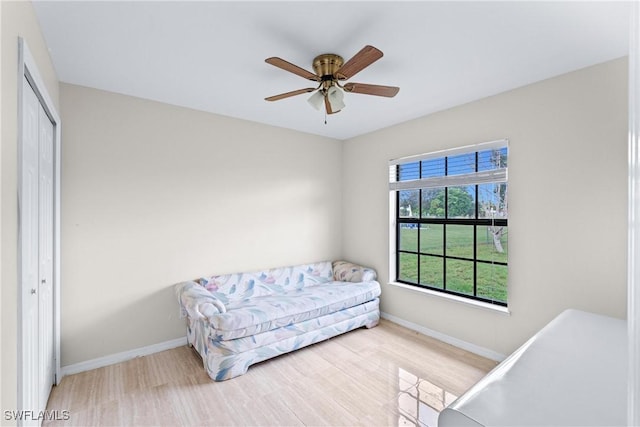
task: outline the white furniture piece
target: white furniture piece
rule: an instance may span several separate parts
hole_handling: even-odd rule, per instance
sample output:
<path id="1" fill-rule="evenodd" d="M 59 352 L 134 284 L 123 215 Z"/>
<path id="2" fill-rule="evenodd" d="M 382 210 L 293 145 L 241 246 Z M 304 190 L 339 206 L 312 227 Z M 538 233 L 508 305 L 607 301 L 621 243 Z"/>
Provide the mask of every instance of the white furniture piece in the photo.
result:
<path id="1" fill-rule="evenodd" d="M 222 381 L 244 374 L 250 365 L 309 345 L 364 326 L 368 328 L 376 326 L 379 321 L 379 297 L 381 290 L 374 270 L 343 261 L 323 262 L 248 272 L 205 277 L 177 284 L 176 289 L 183 313 L 187 318 L 187 335 L 189 344 L 195 348 L 201 356 L 207 373 L 214 381 Z"/>
<path id="2" fill-rule="evenodd" d="M 441 412 L 438 421 L 439 426 L 626 426 L 627 386 L 627 338 L 625 321 L 601 315 L 570 309 L 559 315 L 495 368 L 474 386 Z"/>

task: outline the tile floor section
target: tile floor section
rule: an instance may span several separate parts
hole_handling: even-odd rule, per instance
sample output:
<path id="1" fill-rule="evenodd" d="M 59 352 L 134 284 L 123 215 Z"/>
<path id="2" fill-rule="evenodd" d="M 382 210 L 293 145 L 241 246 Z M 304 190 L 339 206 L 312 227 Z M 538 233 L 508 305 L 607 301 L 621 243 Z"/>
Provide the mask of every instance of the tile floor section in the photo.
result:
<path id="1" fill-rule="evenodd" d="M 43 423 L 50 426 L 61 425 L 187 425 L 318 426 L 436 426 L 438 413 L 492 369 L 496 363 L 414 332 L 387 321 L 382 321 L 378 328 L 360 329 L 250 367 L 247 374 L 224 382 L 212 382 L 206 374 L 200 358 L 194 350 L 186 346 L 63 378 L 61 384 L 53 389 L 47 410 L 69 411 L 70 419 Z"/>

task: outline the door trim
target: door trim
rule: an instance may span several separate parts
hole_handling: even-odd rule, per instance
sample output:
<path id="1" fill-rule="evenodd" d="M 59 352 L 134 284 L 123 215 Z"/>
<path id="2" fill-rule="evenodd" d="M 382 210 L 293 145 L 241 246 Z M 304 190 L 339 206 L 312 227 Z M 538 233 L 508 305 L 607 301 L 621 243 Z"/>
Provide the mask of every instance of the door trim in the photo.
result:
<path id="1" fill-rule="evenodd" d="M 18 209 L 20 213 L 22 196 L 24 190 L 22 175 L 23 171 L 21 154 L 22 148 L 23 116 L 23 81 L 25 77 L 32 87 L 44 110 L 54 126 L 54 137 L 53 206 L 53 306 L 54 316 L 53 324 L 54 369 L 54 384 L 59 384 L 61 379 L 60 370 L 60 231 L 60 177 L 61 155 L 61 119 L 49 94 L 33 57 L 26 42 L 22 37 L 18 37 L 18 180 Z M 23 408 L 24 392 L 22 381 L 24 368 L 22 346 L 22 317 L 23 313 L 22 304 L 22 269 L 21 248 L 25 237 L 20 224 L 20 215 L 18 221 L 18 332 L 18 408 L 28 410 L 34 408 Z"/>

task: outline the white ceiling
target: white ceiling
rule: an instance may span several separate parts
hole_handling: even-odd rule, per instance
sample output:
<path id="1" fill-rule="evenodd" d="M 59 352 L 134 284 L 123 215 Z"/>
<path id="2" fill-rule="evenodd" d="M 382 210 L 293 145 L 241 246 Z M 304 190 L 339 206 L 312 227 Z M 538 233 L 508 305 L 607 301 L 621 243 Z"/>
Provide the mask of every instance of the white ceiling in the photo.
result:
<path id="1" fill-rule="evenodd" d="M 630 2 L 369 2 L 363 1 L 335 2 L 229 2 L 199 1 L 71 2 L 35 1 L 34 6 L 60 81 L 96 88 L 340 139 L 346 139 L 563 73 L 627 55 Z M 395 99 L 356 94 L 345 94 L 346 108 L 324 121 L 324 114 L 313 109 L 307 103 L 308 93 L 276 102 L 263 101 L 265 97 L 310 86 L 307 80 L 264 63 L 266 57 L 277 56 L 311 71 L 311 60 L 320 53 L 336 53 L 348 59 L 368 43 L 382 50 L 385 56 L 349 81 L 397 86 L 401 88 Z"/>

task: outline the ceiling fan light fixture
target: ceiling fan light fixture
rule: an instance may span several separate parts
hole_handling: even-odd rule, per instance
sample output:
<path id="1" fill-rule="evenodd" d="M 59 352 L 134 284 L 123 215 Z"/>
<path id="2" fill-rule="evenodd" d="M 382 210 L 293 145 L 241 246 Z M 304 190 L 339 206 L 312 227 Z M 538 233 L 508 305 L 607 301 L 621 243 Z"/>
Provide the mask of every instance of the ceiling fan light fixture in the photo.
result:
<path id="1" fill-rule="evenodd" d="M 307 100 L 310 105 L 314 108 L 319 111 L 323 106 L 324 104 L 324 96 L 322 92 L 322 90 L 317 90 Z"/>
<path id="2" fill-rule="evenodd" d="M 343 101 L 344 97 L 344 93 L 342 89 L 335 85 L 332 85 L 327 91 L 327 97 L 330 105 L 333 112 L 337 112 L 343 109 L 345 105 Z"/>

